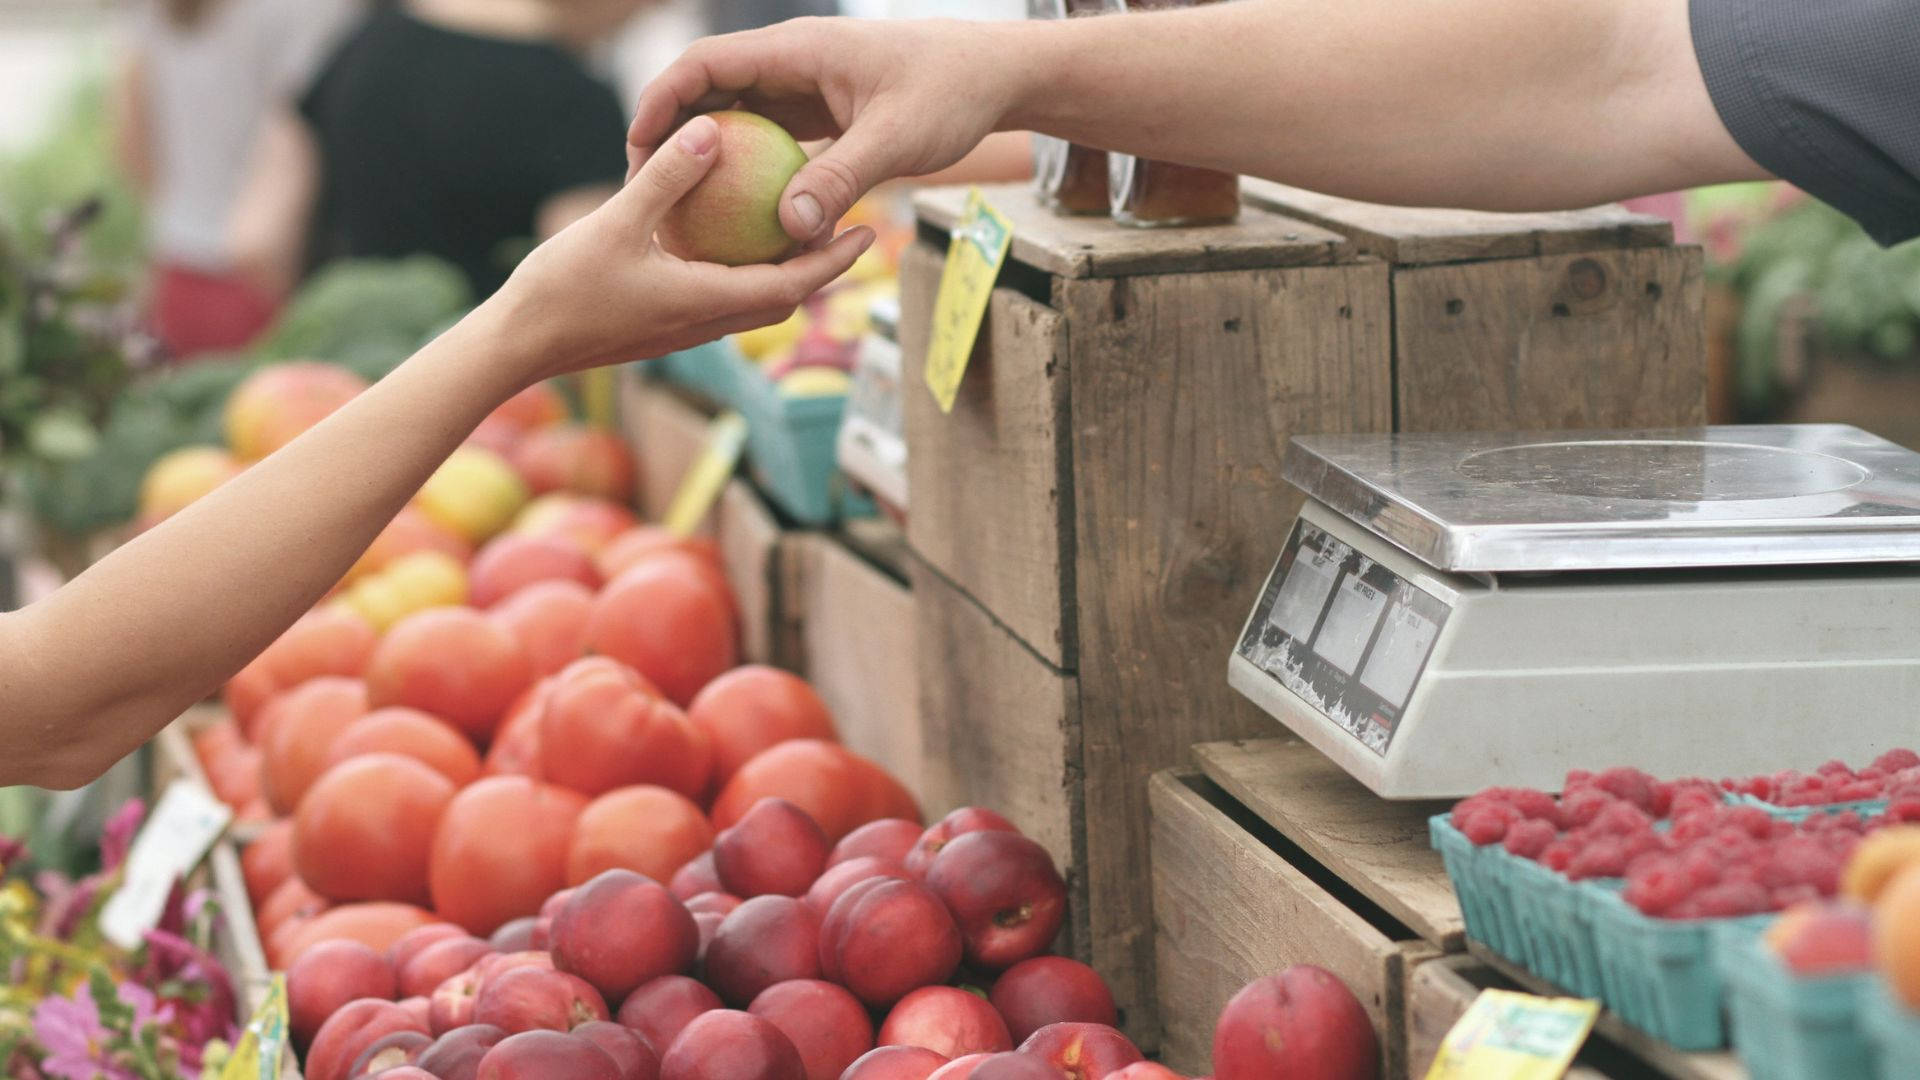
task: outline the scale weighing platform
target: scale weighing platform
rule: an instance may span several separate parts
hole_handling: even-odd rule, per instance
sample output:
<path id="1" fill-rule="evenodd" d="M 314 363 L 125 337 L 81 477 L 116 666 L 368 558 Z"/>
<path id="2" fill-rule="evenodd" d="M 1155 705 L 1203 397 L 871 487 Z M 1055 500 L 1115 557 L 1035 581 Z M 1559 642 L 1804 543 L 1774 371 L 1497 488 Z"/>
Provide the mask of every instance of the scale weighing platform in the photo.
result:
<path id="1" fill-rule="evenodd" d="M 1812 768 L 1833 757 L 1857 765 L 1892 747 L 1920 745 L 1920 455 L 1850 426 L 1783 425 L 1592 433 L 1343 435 L 1293 439 L 1284 475 L 1309 497 L 1241 634 L 1228 670 L 1231 685 L 1386 798 L 1456 798 L 1495 784 L 1558 790 L 1568 769 L 1634 765 L 1660 776 L 1724 777 Z"/>

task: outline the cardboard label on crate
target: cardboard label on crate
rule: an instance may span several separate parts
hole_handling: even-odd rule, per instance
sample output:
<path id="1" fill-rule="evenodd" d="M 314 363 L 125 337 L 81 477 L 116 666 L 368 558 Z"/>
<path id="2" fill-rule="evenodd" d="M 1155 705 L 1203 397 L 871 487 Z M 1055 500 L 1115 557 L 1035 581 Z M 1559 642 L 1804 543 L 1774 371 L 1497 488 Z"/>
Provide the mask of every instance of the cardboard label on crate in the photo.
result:
<path id="1" fill-rule="evenodd" d="M 1592 1030 L 1600 1008 L 1597 1001 L 1565 998 L 1546 998 L 1510 991 L 1484 990 L 1449 1032 L 1425 1080 L 1560 1080 Z"/>
<path id="2" fill-rule="evenodd" d="M 746 441 L 749 426 L 742 415 L 730 410 L 719 415 L 709 425 L 705 448 L 685 476 L 663 519 L 663 526 L 675 536 L 685 537 L 692 534 L 704 520 L 735 470 Z"/>
<path id="3" fill-rule="evenodd" d="M 175 882 L 186 875 L 199 862 L 230 821 L 233 812 L 197 782 L 182 779 L 174 782 L 160 799 L 137 836 L 126 861 L 122 885 L 102 908 L 99 922 L 104 935 L 116 945 L 130 950 L 140 944 L 145 933 L 156 926 Z"/>
<path id="4" fill-rule="evenodd" d="M 260 1005 L 248 1022 L 221 1073 L 219 1080 L 278 1080 L 281 1073 L 281 1059 L 286 1046 L 289 1017 L 284 974 L 275 974 Z"/>
<path id="5" fill-rule="evenodd" d="M 966 211 L 953 233 L 932 317 L 931 336 L 925 363 L 925 380 L 942 411 L 950 413 L 966 370 L 998 273 L 1006 258 L 1012 239 L 1011 223 L 988 203 L 977 187 L 969 192 Z"/>

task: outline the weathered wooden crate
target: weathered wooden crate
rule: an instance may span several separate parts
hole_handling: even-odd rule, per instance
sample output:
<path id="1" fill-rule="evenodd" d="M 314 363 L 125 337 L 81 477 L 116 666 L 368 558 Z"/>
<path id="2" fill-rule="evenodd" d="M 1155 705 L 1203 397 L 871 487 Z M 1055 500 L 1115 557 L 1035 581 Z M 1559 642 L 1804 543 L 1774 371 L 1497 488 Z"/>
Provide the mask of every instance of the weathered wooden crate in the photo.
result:
<path id="1" fill-rule="evenodd" d="M 1045 213 L 1022 187 L 987 192 L 1014 225 L 1013 246 L 952 414 L 942 414 L 917 376 L 903 379 L 914 509 L 907 525 L 920 615 L 922 720 L 934 803 L 1001 803 L 1029 813 L 1075 868 L 1076 946 L 1111 980 L 1140 1040 L 1152 1044 L 1153 951 L 1148 887 L 1146 778 L 1185 761 L 1192 743 L 1270 733 L 1270 722 L 1225 684 L 1231 645 L 1300 501 L 1280 475 L 1285 443 L 1296 434 L 1427 428 L 1661 425 L 1700 421 L 1704 389 L 1698 252 L 1673 248 L 1664 225 L 1612 210 L 1519 219 L 1447 216 L 1452 232 L 1397 210 L 1370 228 L 1359 204 L 1320 208 L 1318 224 L 1253 205 L 1234 227 L 1146 232 Z M 905 371 L 919 373 L 948 232 L 963 211 L 964 192 L 937 189 L 919 197 L 922 238 L 904 256 L 900 337 Z"/>
<path id="2" fill-rule="evenodd" d="M 1441 951 L 1367 900 L 1232 801 L 1204 776 L 1167 771 L 1151 778 L 1152 870 L 1163 1060 L 1190 1076 L 1209 1073 L 1213 1025 L 1230 997 L 1249 982 L 1299 963 L 1317 964 L 1340 978 L 1365 1007 L 1379 1037 L 1385 1077 L 1407 1075 L 1406 1001 L 1411 973 Z"/>
<path id="3" fill-rule="evenodd" d="M 1442 1039 L 1479 988 L 1497 986 L 1557 995 L 1561 992 L 1471 947 L 1441 857 L 1430 847 L 1426 820 L 1446 803 L 1389 801 L 1378 798 L 1311 746 L 1292 737 L 1203 744 L 1192 748 L 1201 776 L 1191 783 L 1214 796 L 1220 818 L 1276 852 L 1285 852 L 1288 868 L 1309 875 L 1371 925 L 1405 929 L 1425 948 L 1406 943 L 1400 1018 L 1393 1029 L 1401 1047 L 1388 1053 L 1419 1080 Z M 1187 954 L 1201 949 L 1176 937 L 1180 908 L 1192 908 L 1201 895 L 1183 897 L 1163 883 L 1171 868 L 1187 866 L 1181 838 L 1165 834 L 1160 800 L 1155 802 L 1153 855 L 1162 1012 L 1167 1050 L 1203 1046 L 1214 1016 L 1186 1004 L 1197 996 L 1193 983 L 1210 977 L 1222 985 L 1246 969 L 1218 975 Z M 1639 1033 L 1604 1011 L 1580 1062 L 1597 1076 L 1668 1077 L 1678 1080 L 1739 1080 L 1746 1075 L 1730 1053 L 1684 1053 Z M 1235 913 L 1208 916 L 1222 926 L 1258 925 L 1274 916 L 1259 898 L 1275 887 L 1258 879 L 1272 870 L 1250 862 L 1252 877 L 1234 883 Z M 1294 963 L 1321 963 L 1342 976 L 1366 1001 L 1365 982 L 1319 958 L 1336 929 L 1331 924 L 1315 935 L 1291 942 L 1262 975 Z M 1214 985 L 1212 994 L 1231 993 L 1232 987 Z"/>

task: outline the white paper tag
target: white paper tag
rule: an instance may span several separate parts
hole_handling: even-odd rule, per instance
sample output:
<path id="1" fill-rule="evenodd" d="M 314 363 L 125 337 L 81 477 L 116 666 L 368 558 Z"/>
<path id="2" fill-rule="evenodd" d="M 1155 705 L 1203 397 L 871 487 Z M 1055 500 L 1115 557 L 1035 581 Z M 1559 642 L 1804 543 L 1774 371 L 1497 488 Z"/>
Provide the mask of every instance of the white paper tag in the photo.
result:
<path id="1" fill-rule="evenodd" d="M 123 885 L 104 905 L 99 922 L 103 933 L 114 944 L 131 950 L 140 944 L 145 933 L 157 925 L 174 882 L 189 872 L 203 857 L 228 824 L 233 812 L 197 782 L 181 779 L 170 785 L 137 836 L 126 863 Z"/>

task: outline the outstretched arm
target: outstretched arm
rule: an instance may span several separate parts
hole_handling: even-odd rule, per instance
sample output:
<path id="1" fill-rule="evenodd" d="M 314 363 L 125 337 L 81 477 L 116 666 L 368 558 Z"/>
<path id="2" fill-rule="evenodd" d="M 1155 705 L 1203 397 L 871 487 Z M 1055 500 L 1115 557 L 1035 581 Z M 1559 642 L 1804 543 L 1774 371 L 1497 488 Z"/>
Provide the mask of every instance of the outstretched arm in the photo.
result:
<path id="1" fill-rule="evenodd" d="M 644 91 L 629 138 L 638 161 L 678 122 L 696 112 L 738 103 L 781 120 L 801 138 L 838 137 L 789 187 L 782 220 L 796 237 L 815 236 L 875 183 L 947 167 L 992 130 L 1031 129 L 1110 149 L 1253 174 L 1334 194 L 1376 201 L 1508 210 L 1574 207 L 1698 184 L 1764 176 L 1727 133 L 1708 96 L 1692 46 L 1686 0 L 1622 0 L 1601 4 L 1498 0 L 1246 0 L 1181 11 L 1020 23 L 805 20 L 699 43 Z"/>
<path id="2" fill-rule="evenodd" d="M 614 198 L 536 250 L 500 292 L 377 384 L 280 451 L 109 556 L 44 601 L 0 618 L 0 784 L 75 787 L 91 779 L 233 674 L 324 594 L 441 462 L 494 407 L 533 381 L 592 365 L 656 355 L 786 317 L 803 299 L 844 271 L 873 239 L 864 228 L 782 265 L 731 269 L 676 260 L 651 242 L 657 218 L 710 168 L 718 135 L 712 121 L 695 121 Z"/>

